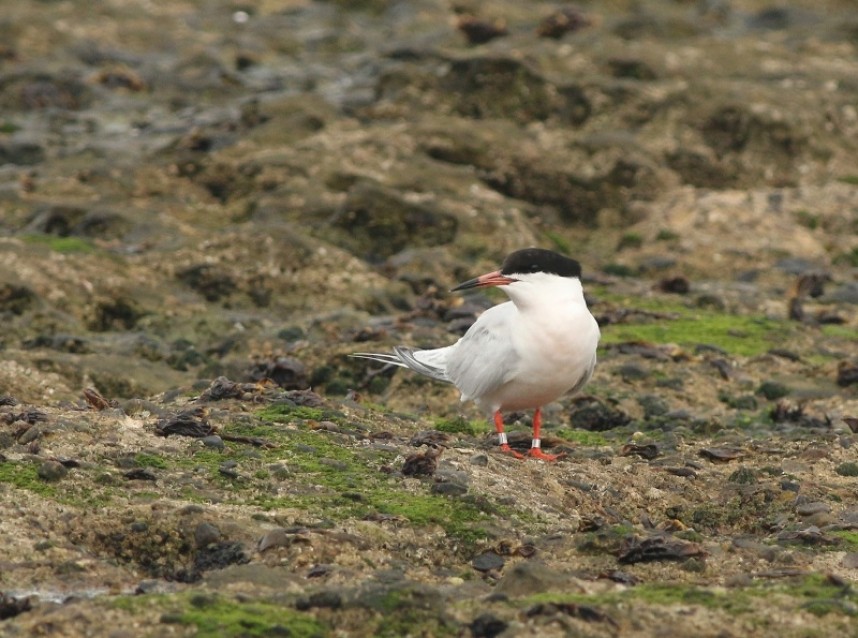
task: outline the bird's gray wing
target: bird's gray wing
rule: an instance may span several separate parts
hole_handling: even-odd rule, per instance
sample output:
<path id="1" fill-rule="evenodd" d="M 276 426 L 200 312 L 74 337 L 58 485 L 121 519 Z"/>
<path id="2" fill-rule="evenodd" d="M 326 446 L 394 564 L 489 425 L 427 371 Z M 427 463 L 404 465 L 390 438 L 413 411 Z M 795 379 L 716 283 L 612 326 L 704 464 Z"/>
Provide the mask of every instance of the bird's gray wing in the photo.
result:
<path id="1" fill-rule="evenodd" d="M 569 395 L 579 392 L 589 381 L 592 377 L 597 363 L 597 358 L 596 353 L 594 353 L 591 362 L 583 375 L 567 393 Z"/>
<path id="2" fill-rule="evenodd" d="M 447 376 L 457 387 L 461 391 L 463 400 L 477 399 L 495 390 L 514 376 L 520 357 L 515 350 L 509 337 L 509 325 L 516 308 L 510 301 L 490 308 L 482 314 L 461 339 L 452 347 L 447 359 L 446 370 Z"/>

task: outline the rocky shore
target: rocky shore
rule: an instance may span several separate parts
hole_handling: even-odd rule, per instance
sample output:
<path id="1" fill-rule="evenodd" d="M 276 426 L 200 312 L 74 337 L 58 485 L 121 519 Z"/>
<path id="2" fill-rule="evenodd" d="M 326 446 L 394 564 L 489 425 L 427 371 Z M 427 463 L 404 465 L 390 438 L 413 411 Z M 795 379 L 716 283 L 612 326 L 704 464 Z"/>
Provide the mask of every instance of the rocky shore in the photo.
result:
<path id="1" fill-rule="evenodd" d="M 0 318 L 0 634 L 11 636 L 695 636 L 849 636 L 858 612 L 858 144 L 858 11 L 850 1 L 597 2 L 259 0 L 89 3 L 43 0 L 4 7 L 0 21 Z M 507 252 L 530 244 L 558 250 L 582 261 L 586 296 L 603 332 L 599 366 L 585 393 L 548 406 L 543 445 L 567 454 L 556 464 L 521 462 L 495 453 L 490 425 L 450 387 L 347 357 L 351 352 L 450 343 L 503 294 L 450 294 L 450 286 L 495 267 Z M 511 443 L 527 446 L 530 414 L 511 418 Z"/>

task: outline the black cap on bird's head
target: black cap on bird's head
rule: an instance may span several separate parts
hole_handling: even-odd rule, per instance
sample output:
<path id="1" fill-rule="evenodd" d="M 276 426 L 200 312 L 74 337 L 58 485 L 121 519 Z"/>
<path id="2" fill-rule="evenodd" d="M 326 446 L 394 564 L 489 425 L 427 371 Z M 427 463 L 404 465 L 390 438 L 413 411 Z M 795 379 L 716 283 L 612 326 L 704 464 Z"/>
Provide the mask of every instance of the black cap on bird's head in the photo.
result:
<path id="1" fill-rule="evenodd" d="M 553 251 L 537 248 L 529 248 L 516 251 L 507 256 L 500 269 L 500 273 L 504 275 L 536 273 L 540 272 L 565 277 L 581 277 L 581 267 L 579 262 Z"/>
<path id="2" fill-rule="evenodd" d="M 529 248 L 513 252 L 506 257 L 500 269 L 462 283 L 451 290 L 456 291 L 477 287 L 504 286 L 519 280 L 512 276 L 537 273 L 544 273 L 566 277 L 581 278 L 581 267 L 579 262 L 558 253 L 549 250 L 537 248 Z"/>

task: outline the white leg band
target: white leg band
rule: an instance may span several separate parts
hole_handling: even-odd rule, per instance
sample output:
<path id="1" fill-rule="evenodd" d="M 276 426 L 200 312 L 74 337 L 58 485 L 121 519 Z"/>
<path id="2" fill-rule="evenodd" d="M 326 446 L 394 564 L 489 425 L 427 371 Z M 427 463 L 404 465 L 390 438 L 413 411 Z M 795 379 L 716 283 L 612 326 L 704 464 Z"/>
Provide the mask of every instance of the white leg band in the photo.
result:
<path id="1" fill-rule="evenodd" d="M 498 433 L 498 444 L 500 445 L 504 445 L 508 444 L 507 437 L 505 433 L 501 432 L 502 433 Z"/>
<path id="2" fill-rule="evenodd" d="M 539 438 L 535 438 L 533 439 L 532 440 L 532 448 L 537 449 L 541 448 L 541 441 Z"/>

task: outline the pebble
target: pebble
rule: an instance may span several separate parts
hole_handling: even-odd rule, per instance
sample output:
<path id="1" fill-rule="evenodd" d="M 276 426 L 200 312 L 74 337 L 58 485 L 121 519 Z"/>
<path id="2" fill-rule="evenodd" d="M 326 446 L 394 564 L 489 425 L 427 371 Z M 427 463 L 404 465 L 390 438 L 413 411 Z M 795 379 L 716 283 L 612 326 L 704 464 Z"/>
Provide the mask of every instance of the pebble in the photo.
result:
<path id="1" fill-rule="evenodd" d="M 821 513 L 829 513 L 830 509 L 829 505 L 823 502 L 812 502 L 800 504 L 796 508 L 796 513 L 801 516 L 809 516 Z"/>
<path id="2" fill-rule="evenodd" d="M 431 491 L 434 494 L 449 496 L 460 496 L 465 494 L 469 491 L 467 486 L 457 482 L 442 482 L 440 483 L 436 483 L 432 486 Z"/>
<path id="3" fill-rule="evenodd" d="M 504 559 L 493 551 L 487 551 L 475 557 L 472 561 L 472 565 L 477 571 L 485 572 L 502 569 L 505 564 Z"/>
<path id="4" fill-rule="evenodd" d="M 38 477 L 45 481 L 52 482 L 58 481 L 66 476 L 69 470 L 62 464 L 57 461 L 49 460 L 43 462 L 39 467 L 37 471 Z"/>
<path id="5" fill-rule="evenodd" d="M 220 540 L 222 535 L 219 529 L 213 524 L 206 522 L 202 522 L 195 527 L 194 534 L 195 543 L 198 548 L 201 548 L 216 542 Z"/>
<path id="6" fill-rule="evenodd" d="M 208 435 L 201 439 L 202 444 L 207 447 L 219 450 L 223 450 L 225 446 L 223 439 L 218 435 Z"/>

